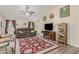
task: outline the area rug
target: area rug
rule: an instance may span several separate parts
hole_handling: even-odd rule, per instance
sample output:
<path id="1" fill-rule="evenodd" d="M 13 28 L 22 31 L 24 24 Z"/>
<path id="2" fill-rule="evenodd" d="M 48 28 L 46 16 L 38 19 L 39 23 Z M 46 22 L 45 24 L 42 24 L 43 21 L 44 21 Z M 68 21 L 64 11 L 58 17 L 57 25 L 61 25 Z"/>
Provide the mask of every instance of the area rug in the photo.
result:
<path id="1" fill-rule="evenodd" d="M 19 39 L 19 45 L 20 53 L 23 54 L 41 54 L 46 53 L 46 52 L 54 49 L 58 47 L 59 46 L 55 44 L 50 42 L 43 38 L 37 37 L 26 37 L 28 38 L 23 38 Z"/>

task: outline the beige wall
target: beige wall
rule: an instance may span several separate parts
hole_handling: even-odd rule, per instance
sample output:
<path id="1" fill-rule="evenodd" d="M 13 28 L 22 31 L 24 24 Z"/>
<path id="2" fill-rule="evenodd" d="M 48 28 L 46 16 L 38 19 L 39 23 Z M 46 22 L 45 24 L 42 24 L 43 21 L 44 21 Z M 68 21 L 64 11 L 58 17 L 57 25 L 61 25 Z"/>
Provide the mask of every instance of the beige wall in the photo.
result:
<path id="1" fill-rule="evenodd" d="M 16 24 L 19 24 L 15 26 L 17 27 L 15 28 L 26 28 L 28 25 L 28 21 L 24 20 L 16 20 Z M 26 23 L 26 25 L 23 24 Z"/>
<path id="2" fill-rule="evenodd" d="M 60 13 L 59 15 L 60 11 L 59 12 L 60 8 L 65 7 L 63 6 L 56 6 L 53 10 L 55 18 L 54 16 L 54 19 L 52 19 L 55 24 L 55 29 L 57 32 L 57 24 L 62 22 L 66 22 L 68 25 L 68 44 L 72 44 L 71 45 L 79 47 L 79 43 L 77 42 L 79 42 L 79 38 L 77 36 L 79 32 L 77 29 L 78 23 L 77 24 L 79 17 L 79 12 L 78 14 L 79 6 L 70 6 L 70 16 L 68 17 L 60 18 Z"/>
<path id="3" fill-rule="evenodd" d="M 53 7 L 52 8 L 51 10 L 50 8 L 47 14 L 47 21 L 43 22 L 42 19 L 39 21 L 38 22 L 37 28 L 40 28 L 38 29 L 40 33 L 43 29 L 44 31 L 44 25 L 45 23 L 49 23 L 50 22 L 54 24 L 54 31 L 58 32 L 57 31 L 57 24 L 59 23 L 63 23 L 64 22 L 68 24 L 68 44 L 78 47 L 79 47 L 79 39 L 78 35 L 79 31 L 79 25 L 78 27 L 79 23 L 79 12 L 78 14 L 79 10 L 79 6 L 70 6 L 70 16 L 62 18 L 60 18 L 60 8 L 65 7 L 61 5 Z M 53 19 L 49 19 L 49 14 L 52 12 L 54 14 L 54 18 Z"/>
<path id="4" fill-rule="evenodd" d="M 22 20 L 16 20 L 16 24 L 19 24 L 15 26 L 17 27 L 15 28 L 28 28 L 28 22 L 35 22 L 36 24 L 35 20 L 24 20 L 20 19 Z M 26 23 L 26 25 L 23 24 Z"/>
<path id="5" fill-rule="evenodd" d="M 37 35 L 42 35 L 41 31 L 44 30 L 43 23 L 42 19 L 38 19 L 40 20 L 35 20 L 35 30 L 37 31 Z"/>

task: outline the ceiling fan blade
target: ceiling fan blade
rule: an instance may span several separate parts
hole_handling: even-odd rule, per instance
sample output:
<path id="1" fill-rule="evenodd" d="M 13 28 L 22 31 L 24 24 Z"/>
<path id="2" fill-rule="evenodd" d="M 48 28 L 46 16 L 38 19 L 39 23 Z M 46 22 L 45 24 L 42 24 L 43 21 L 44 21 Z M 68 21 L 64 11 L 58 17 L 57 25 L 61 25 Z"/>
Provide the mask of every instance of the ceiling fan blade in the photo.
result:
<path id="1" fill-rule="evenodd" d="M 29 12 L 32 13 L 36 13 L 34 12 Z"/>
<path id="2" fill-rule="evenodd" d="M 30 16 L 31 15 L 36 12 L 30 12 Z"/>
<path id="3" fill-rule="evenodd" d="M 29 6 L 27 6 L 26 5 L 25 10 L 21 10 L 21 14 L 22 13 L 26 15 L 27 12 L 30 16 L 31 15 L 36 12 L 30 11 Z"/>

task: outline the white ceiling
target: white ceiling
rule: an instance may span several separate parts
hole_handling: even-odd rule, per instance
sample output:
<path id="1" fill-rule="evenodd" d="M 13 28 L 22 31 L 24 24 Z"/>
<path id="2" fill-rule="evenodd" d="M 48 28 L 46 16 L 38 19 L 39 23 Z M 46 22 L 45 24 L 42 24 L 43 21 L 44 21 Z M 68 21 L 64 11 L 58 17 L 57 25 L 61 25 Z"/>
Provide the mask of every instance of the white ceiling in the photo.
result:
<path id="1" fill-rule="evenodd" d="M 45 15 L 48 10 L 51 10 L 49 9 L 53 7 L 53 5 L 31 5 L 29 6 L 31 11 L 32 11 L 36 12 L 30 16 L 27 16 L 22 13 L 21 10 L 24 10 L 25 6 L 26 5 L 0 5 L 0 12 L 4 17 L 17 20 L 20 19 L 21 20 L 22 19 L 23 20 L 30 19 L 28 20 L 33 19 L 39 19 L 44 15 Z"/>

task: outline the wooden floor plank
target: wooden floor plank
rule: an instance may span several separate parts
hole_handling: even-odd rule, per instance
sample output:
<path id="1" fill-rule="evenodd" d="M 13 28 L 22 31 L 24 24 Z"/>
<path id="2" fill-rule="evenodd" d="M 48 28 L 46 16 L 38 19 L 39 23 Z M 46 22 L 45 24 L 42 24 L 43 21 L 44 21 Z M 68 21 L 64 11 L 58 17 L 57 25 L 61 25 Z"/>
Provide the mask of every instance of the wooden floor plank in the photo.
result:
<path id="1" fill-rule="evenodd" d="M 49 52 L 47 53 L 50 54 L 79 54 L 79 48 L 69 45 L 68 45 L 65 47 L 62 46 L 56 49 Z"/>

